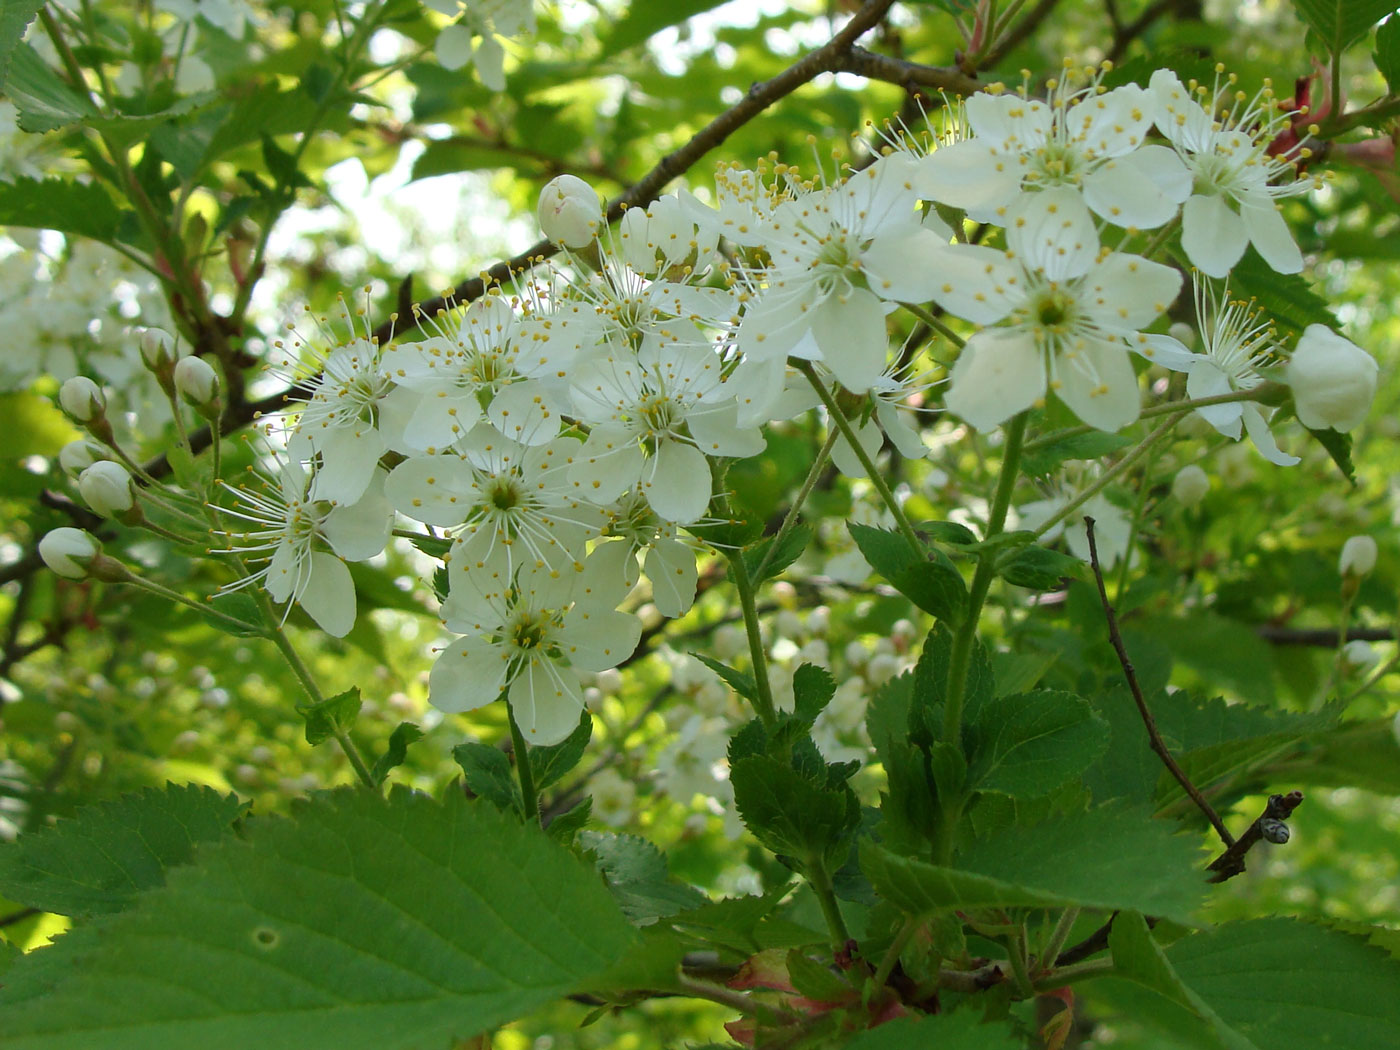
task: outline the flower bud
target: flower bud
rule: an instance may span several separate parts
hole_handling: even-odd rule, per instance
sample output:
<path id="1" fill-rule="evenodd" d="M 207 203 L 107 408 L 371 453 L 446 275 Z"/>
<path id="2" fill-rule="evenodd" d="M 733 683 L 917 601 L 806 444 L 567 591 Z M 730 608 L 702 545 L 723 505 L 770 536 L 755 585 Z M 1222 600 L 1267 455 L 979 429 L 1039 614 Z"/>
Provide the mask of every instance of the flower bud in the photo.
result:
<path id="1" fill-rule="evenodd" d="M 174 366 L 174 383 L 177 390 L 186 401 L 198 409 L 205 409 L 215 404 L 219 391 L 219 378 L 214 369 L 200 357 L 188 356 L 179 360 Z"/>
<path id="2" fill-rule="evenodd" d="M 123 466 L 113 461 L 100 461 L 86 468 L 78 477 L 78 490 L 93 512 L 105 517 L 123 518 L 134 509 L 135 501 L 131 476 Z"/>
<path id="3" fill-rule="evenodd" d="M 77 439 L 67 444 L 60 450 L 58 458 L 61 467 L 69 476 L 75 476 L 93 464 L 107 459 L 106 449 L 86 439 Z"/>
<path id="4" fill-rule="evenodd" d="M 175 341 L 169 334 L 157 328 L 147 328 L 140 333 L 140 354 L 147 367 L 152 371 L 157 373 L 174 364 L 178 356 L 174 349 Z"/>
<path id="5" fill-rule="evenodd" d="M 1168 329 L 1167 334 L 1189 348 L 1195 343 L 1196 331 L 1189 325 L 1179 321 L 1171 324 Z"/>
<path id="6" fill-rule="evenodd" d="M 538 207 L 538 216 L 541 228 L 547 238 L 558 244 L 572 248 L 582 248 L 592 243 L 603 220 L 601 202 L 596 192 L 583 180 L 571 175 L 560 175 L 548 183 L 541 192 Z"/>
<path id="7" fill-rule="evenodd" d="M 1374 569 L 1378 555 L 1378 548 L 1374 539 L 1366 535 L 1356 535 L 1347 539 L 1342 548 L 1339 560 L 1339 573 L 1343 576 L 1362 577 L 1368 574 Z"/>
<path id="8" fill-rule="evenodd" d="M 1364 350 L 1319 323 L 1307 326 L 1285 370 L 1286 379 L 1292 389 L 1298 418 L 1305 426 L 1315 430 L 1329 428 L 1344 432 L 1353 429 L 1364 419 L 1377 389 L 1378 366 L 1374 358 Z"/>
<path id="9" fill-rule="evenodd" d="M 1209 492 L 1211 485 L 1209 477 L 1202 468 L 1194 464 L 1188 464 L 1177 473 L 1172 482 L 1171 491 L 1174 498 L 1186 508 L 1197 506 Z"/>
<path id="10" fill-rule="evenodd" d="M 89 575 L 89 562 L 101 552 L 101 544 L 88 532 L 72 527 L 60 527 L 52 530 L 41 538 L 38 545 L 39 554 L 46 565 L 56 574 L 67 579 L 83 579 Z"/>
<path id="11" fill-rule="evenodd" d="M 1374 665 L 1380 657 L 1372 643 L 1362 640 L 1354 640 L 1345 644 L 1342 649 L 1342 660 L 1347 667 L 1353 671 L 1362 671 Z"/>
<path id="12" fill-rule="evenodd" d="M 105 414 L 106 402 L 101 390 L 93 380 L 84 376 L 75 376 L 65 381 L 60 388 L 59 397 L 60 406 L 75 421 L 85 424 L 100 418 Z"/>

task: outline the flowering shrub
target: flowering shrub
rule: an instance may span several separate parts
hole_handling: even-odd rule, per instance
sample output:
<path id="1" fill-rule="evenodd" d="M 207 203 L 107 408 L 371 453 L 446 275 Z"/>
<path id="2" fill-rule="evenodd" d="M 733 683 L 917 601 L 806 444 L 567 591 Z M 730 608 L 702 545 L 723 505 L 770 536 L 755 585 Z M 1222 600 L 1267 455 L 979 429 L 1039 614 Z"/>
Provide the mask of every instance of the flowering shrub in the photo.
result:
<path id="1" fill-rule="evenodd" d="M 1334 927 L 1207 898 L 1289 838 L 1303 783 L 1391 789 L 1400 757 L 1378 686 L 1396 665 L 1350 629 L 1385 549 L 1363 532 L 1340 546 L 1329 665 L 1298 670 L 1290 703 L 1278 703 L 1217 650 L 1263 642 L 1227 631 L 1249 585 L 1206 561 L 1206 512 L 1260 471 L 1354 470 L 1351 440 L 1376 399 L 1382 369 L 1299 274 L 1327 259 L 1326 237 L 1285 208 L 1334 193 L 1321 166 L 1335 140 L 1391 121 L 1396 96 L 1306 123 L 1306 103 L 1243 90 L 1222 64 L 1099 61 L 999 84 L 993 73 L 1054 6 L 853 4 L 828 40 L 760 84 L 637 181 L 599 165 L 539 178 L 537 245 L 426 301 L 407 279 L 387 309 L 376 285 L 262 329 L 276 221 L 317 184 L 317 135 L 350 142 L 373 106 L 396 113 L 378 134 L 404 143 L 420 131 L 374 90 L 401 72 L 418 123 L 450 111 L 476 129 L 454 145 L 540 160 L 541 148 L 490 125 L 488 101 L 551 62 L 590 21 L 567 5 L 542 20 L 528 3 L 376 2 L 292 16 L 320 41 L 292 91 L 254 71 L 287 15 L 236 2 L 92 13 L 20 4 L 4 44 L 21 133 L 62 132 L 63 173 L 0 185 L 0 220 L 106 243 L 157 281 L 165 298 L 126 335 L 127 381 L 76 334 L 66 357 L 37 324 L 13 384 L 49 384 L 72 431 L 46 504 L 67 516 L 18 561 L 63 596 L 133 594 L 226 638 L 263 682 L 274 652 L 285 665 L 246 760 L 208 786 L 146 787 L 0 845 L 0 892 L 26 910 L 72 918 L 73 930 L 14 961 L 0 997 L 0 1029 L 14 1045 L 491 1045 L 492 1033 L 570 996 L 620 1031 L 643 1031 L 660 996 L 708 1004 L 693 1034 L 756 1046 L 1072 1046 L 1101 1024 L 1105 1041 L 1214 1046 L 1378 1045 L 1400 1034 L 1393 936 L 1363 922 Z M 789 155 L 722 161 L 711 184 L 694 162 L 807 79 L 841 71 L 901 85 L 910 99 L 880 132 L 824 155 L 816 134 Z M 310 746 L 334 740 L 357 786 L 283 775 L 272 793 L 260 770 L 290 760 L 292 724 Z M 1336 69 L 1380 17 L 1297 5 Z M 593 43 L 603 64 L 679 19 L 639 4 Z M 904 57 L 891 33 L 956 26 L 966 47 L 945 67 Z M 1169 600 L 1224 634 L 1202 642 L 1170 630 Z M 186 717 L 151 751 L 170 759 L 203 743 Z M 1375 31 L 1380 74 L 1400 69 L 1390 21 Z M 526 128 L 542 107 L 527 93 L 498 101 Z M 391 655 L 385 626 L 412 642 L 426 616 L 442 630 Z M 1117 54 L 1153 21 L 1124 25 L 1111 4 Z M 230 696 L 210 675 L 198 703 L 219 711 Z M 374 657 L 373 673 L 350 673 L 349 646 Z M 58 644 L 82 617 L 49 628 L 37 650 Z M 77 246 L 43 276 L 82 269 Z M 709 859 L 671 872 L 695 841 Z M 104 291 L 83 308 L 110 318 Z M 1196 654 L 1174 675 L 1172 648 Z"/>

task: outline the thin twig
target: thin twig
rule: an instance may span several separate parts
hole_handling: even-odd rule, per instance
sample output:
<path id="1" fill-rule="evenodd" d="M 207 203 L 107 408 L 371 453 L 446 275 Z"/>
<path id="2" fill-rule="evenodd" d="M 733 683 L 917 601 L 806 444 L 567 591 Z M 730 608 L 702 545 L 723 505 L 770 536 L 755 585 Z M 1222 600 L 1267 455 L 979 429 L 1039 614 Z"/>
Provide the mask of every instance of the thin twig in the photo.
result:
<path id="1" fill-rule="evenodd" d="M 1289 817 L 1302 802 L 1304 797 L 1302 791 L 1294 790 L 1286 795 L 1276 794 L 1270 796 L 1264 810 L 1241 836 L 1207 867 L 1213 874 L 1209 881 L 1213 883 L 1221 883 L 1245 871 L 1245 855 L 1262 839 L 1277 833 L 1278 826 Z M 1287 839 L 1285 826 L 1284 835 L 1279 844 Z"/>
<path id="2" fill-rule="evenodd" d="M 1227 848 L 1235 844 L 1235 839 L 1213 807 L 1177 763 L 1162 739 L 1137 679 L 1134 668 L 1120 633 L 1115 613 L 1108 597 L 1101 567 L 1099 562 L 1094 530 L 1094 519 L 1086 515 L 1084 519 L 1090 553 L 1090 560 L 1108 627 L 1110 639 L 1149 737 L 1151 747 L 1193 801 L 1210 822 Z"/>

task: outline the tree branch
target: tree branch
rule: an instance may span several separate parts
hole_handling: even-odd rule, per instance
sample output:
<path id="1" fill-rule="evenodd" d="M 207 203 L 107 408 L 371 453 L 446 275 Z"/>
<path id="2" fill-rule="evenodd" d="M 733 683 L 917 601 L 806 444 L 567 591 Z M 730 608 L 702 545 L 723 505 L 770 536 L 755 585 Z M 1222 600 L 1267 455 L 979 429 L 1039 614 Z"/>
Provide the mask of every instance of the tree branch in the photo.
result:
<path id="1" fill-rule="evenodd" d="M 1263 838 L 1280 845 L 1288 840 L 1288 830 L 1285 822 L 1304 799 L 1302 791 L 1295 790 L 1286 795 L 1275 794 L 1270 796 L 1264 810 L 1241 836 L 1207 867 L 1213 874 L 1209 881 L 1213 883 L 1220 883 L 1246 871 L 1244 856 Z"/>

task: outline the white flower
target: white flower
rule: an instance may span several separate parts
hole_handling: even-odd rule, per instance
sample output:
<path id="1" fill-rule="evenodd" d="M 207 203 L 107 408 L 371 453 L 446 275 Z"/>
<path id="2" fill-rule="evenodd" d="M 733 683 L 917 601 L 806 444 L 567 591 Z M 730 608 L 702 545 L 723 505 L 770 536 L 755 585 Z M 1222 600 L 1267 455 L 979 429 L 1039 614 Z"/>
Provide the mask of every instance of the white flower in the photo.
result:
<path id="1" fill-rule="evenodd" d="M 1363 640 L 1353 640 L 1343 645 L 1341 656 L 1343 662 L 1352 673 L 1362 671 L 1374 665 L 1379 659 L 1379 654 L 1373 645 Z"/>
<path id="2" fill-rule="evenodd" d="M 457 712 L 476 709 L 496 699 L 504 690 L 521 730 L 536 744 L 558 743 L 577 726 L 584 702 L 578 673 L 602 671 L 616 666 L 633 653 L 640 637 L 641 623 L 635 616 L 614 609 L 623 594 L 607 574 L 586 564 L 582 573 L 559 573 L 533 564 L 517 570 L 507 588 L 477 589 L 470 574 L 455 580 L 442 612 L 448 629 L 465 634 L 443 650 L 429 675 L 429 700 L 442 711 Z"/>
<path id="3" fill-rule="evenodd" d="M 951 233 L 935 219 L 921 223 L 914 180 L 917 161 L 905 153 L 891 153 L 836 186 L 810 191 L 778 205 L 756 236 L 771 258 L 767 267 L 750 273 L 751 299 L 738 329 L 738 346 L 744 356 L 779 368 L 788 356 L 822 361 L 848 390 L 862 393 L 878 382 L 887 365 L 886 302 L 926 302 L 941 279 L 942 251 Z"/>
<path id="4" fill-rule="evenodd" d="M 59 453 L 59 463 L 65 473 L 74 477 L 93 464 L 108 458 L 108 450 L 103 447 L 85 439 L 77 439 L 64 446 Z"/>
<path id="5" fill-rule="evenodd" d="M 540 193 L 537 210 L 540 226 L 546 237 L 557 244 L 572 248 L 583 248 L 594 241 L 604 220 L 601 202 L 595 190 L 583 180 L 573 175 L 564 174 L 556 177 L 546 184 Z"/>
<path id="6" fill-rule="evenodd" d="M 504 50 L 499 38 L 534 31 L 535 25 L 532 0 L 426 0 L 427 5 L 442 13 L 460 17 L 460 21 L 444 28 L 437 39 L 436 50 L 440 64 L 448 70 L 458 69 L 470 62 L 474 63 L 483 84 L 494 92 L 506 89 L 503 67 Z"/>
<path id="7" fill-rule="evenodd" d="M 1103 430 L 1116 430 L 1136 419 L 1140 409 L 1137 380 L 1127 353 L 1139 333 L 1168 307 L 1179 291 L 1181 276 L 1176 270 L 1131 254 L 1100 252 L 1096 232 L 1086 212 L 1074 205 L 1073 192 L 1060 187 L 1022 198 L 1007 227 L 1007 253 L 983 246 L 959 245 L 943 249 L 938 272 L 944 276 L 932 297 L 951 313 L 986 327 L 971 336 L 954 365 L 946 406 L 978 429 L 987 429 L 1036 404 L 1043 398 L 1048 384 L 1082 421 Z"/>
<path id="8" fill-rule="evenodd" d="M 1100 564 L 1106 571 L 1127 556 L 1136 561 L 1132 545 L 1134 526 L 1132 516 L 1100 493 L 1086 501 L 1066 519 L 1059 522 L 1044 534 L 1042 541 L 1047 543 L 1063 536 L 1072 555 L 1086 562 L 1090 560 L 1090 552 L 1084 519 L 1089 516 L 1095 520 L 1094 536 Z M 1062 492 L 1045 499 L 1027 504 L 1019 508 L 1019 528 L 1034 529 L 1058 513 L 1069 501 L 1070 497 Z"/>
<path id="9" fill-rule="evenodd" d="M 1264 381 L 1257 369 L 1272 360 L 1277 352 L 1273 327 L 1252 308 L 1252 304 L 1229 300 L 1228 288 L 1217 293 L 1204 281 L 1195 281 L 1196 310 L 1203 352 L 1193 353 L 1171 335 L 1149 335 L 1141 337 L 1137 345 L 1142 355 L 1167 368 L 1187 373 L 1187 394 L 1194 399 L 1252 390 Z M 1238 440 L 1244 430 L 1262 455 L 1271 462 L 1283 466 L 1298 464 L 1299 458 L 1279 450 L 1267 423 L 1272 412 L 1255 403 L 1244 401 L 1202 406 L 1195 411 L 1220 433 Z"/>
<path id="10" fill-rule="evenodd" d="M 84 579 L 88 574 L 88 563 L 101 552 L 101 544 L 88 532 L 73 527 L 58 527 L 45 534 L 40 540 L 38 546 L 39 554 L 46 565 L 59 576 L 70 579 Z"/>
<path id="11" fill-rule="evenodd" d="M 591 815 L 605 824 L 614 827 L 626 826 L 633 818 L 636 795 L 636 785 L 625 779 L 612 766 L 606 766 L 593 775 L 588 782 L 588 790 L 592 800 Z"/>
<path id="12" fill-rule="evenodd" d="M 1341 575 L 1360 577 L 1367 575 L 1374 569 L 1378 558 L 1378 546 L 1375 540 L 1367 535 L 1357 535 L 1347 538 L 1340 553 L 1338 570 Z"/>
<path id="13" fill-rule="evenodd" d="M 104 517 L 121 517 L 134 509 L 135 497 L 131 475 L 121 464 L 108 460 L 100 460 L 85 468 L 78 477 L 77 486 L 84 500 L 94 512 Z"/>
<path id="14" fill-rule="evenodd" d="M 1353 429 L 1364 420 L 1376 392 L 1378 369 L 1375 359 L 1364 350 L 1320 324 L 1312 324 L 1305 329 L 1285 369 L 1286 380 L 1292 389 L 1298 418 L 1305 426 L 1315 430 L 1330 428 L 1343 432 Z"/>
<path id="15" fill-rule="evenodd" d="M 1088 83 L 1078 87 L 1073 71 L 1067 68 L 1065 77 L 1049 82 L 1050 98 L 1046 103 L 1016 94 L 977 93 L 965 101 L 966 120 L 976 135 L 933 150 L 920 164 L 918 187 L 926 198 L 962 209 L 974 220 L 1001 223 L 1003 213 L 1024 193 L 1065 186 L 1075 192 L 1066 202 L 1079 201 L 1105 220 L 1121 227 L 1156 228 L 1172 218 L 1191 191 L 1190 177 L 1181 161 L 1167 147 L 1142 144 L 1153 119 L 1152 97 L 1136 84 L 1105 90 L 1099 85 L 1103 75 L 1090 70 Z"/>
<path id="16" fill-rule="evenodd" d="M 620 563 L 620 570 L 629 587 L 636 582 L 635 554 L 645 551 L 644 568 L 652 587 L 652 601 L 663 616 L 678 617 L 688 611 L 694 602 L 698 580 L 695 551 L 678 537 L 675 525 L 662 519 L 653 509 L 638 485 L 606 508 L 609 518 L 607 534 L 625 542 L 610 545 L 626 551 L 628 556 Z"/>
<path id="17" fill-rule="evenodd" d="M 237 498 L 234 508 L 221 508 L 220 512 L 260 526 L 237 536 L 241 543 L 228 549 L 238 553 L 271 552 L 266 566 L 225 589 L 230 590 L 261 583 L 274 603 L 297 602 L 326 633 L 341 638 L 352 629 L 356 616 L 355 588 L 344 560 L 361 561 L 382 553 L 390 534 L 394 514 L 383 494 L 383 473 L 374 473 L 360 500 L 351 505 L 334 505 L 311 495 L 315 483 L 296 461 L 283 464 L 276 479 L 270 479 L 263 492 L 226 486 Z"/>
<path id="18" fill-rule="evenodd" d="M 1302 256 L 1276 204 L 1276 198 L 1299 195 L 1315 185 L 1313 180 L 1296 180 L 1295 155 L 1271 155 L 1267 148 L 1290 121 L 1267 86 L 1251 100 L 1241 92 L 1228 93 L 1237 80 L 1233 74 L 1209 93 L 1203 86 L 1188 90 L 1172 70 L 1158 69 L 1148 83 L 1156 104 L 1156 123 L 1191 173 L 1194 188 L 1182 212 L 1182 246 L 1191 262 L 1210 277 L 1225 277 L 1251 242 L 1270 266 L 1283 273 L 1297 273 L 1303 266 Z M 1208 112 L 1192 95 L 1208 96 L 1213 112 Z"/>
<path id="19" fill-rule="evenodd" d="M 714 250 L 718 238 L 714 232 L 703 233 L 698 229 L 695 218 L 678 197 L 668 195 L 655 200 L 645 208 L 631 208 L 624 213 L 618 225 L 615 242 L 618 253 L 630 268 L 640 274 L 664 273 L 673 267 L 692 265 Z"/>

